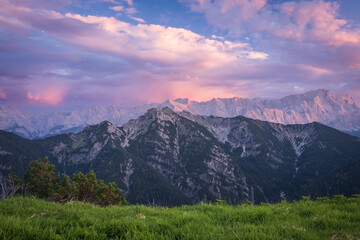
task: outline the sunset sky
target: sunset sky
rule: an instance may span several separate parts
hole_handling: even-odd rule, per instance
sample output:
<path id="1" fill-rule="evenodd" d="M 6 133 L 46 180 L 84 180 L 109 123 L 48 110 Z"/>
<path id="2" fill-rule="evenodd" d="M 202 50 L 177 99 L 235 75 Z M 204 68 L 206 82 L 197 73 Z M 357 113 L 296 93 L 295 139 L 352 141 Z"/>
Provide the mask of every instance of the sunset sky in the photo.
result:
<path id="1" fill-rule="evenodd" d="M 195 100 L 209 100 L 215 97 L 248 97 L 275 98 L 321 88 L 351 95 L 360 104 L 360 0 L 340 0 L 336 1 L 310 0 L 128 0 L 0 0 L 0 104 L 24 107 L 72 108 L 81 106 L 110 105 L 128 106 L 185 97 Z"/>

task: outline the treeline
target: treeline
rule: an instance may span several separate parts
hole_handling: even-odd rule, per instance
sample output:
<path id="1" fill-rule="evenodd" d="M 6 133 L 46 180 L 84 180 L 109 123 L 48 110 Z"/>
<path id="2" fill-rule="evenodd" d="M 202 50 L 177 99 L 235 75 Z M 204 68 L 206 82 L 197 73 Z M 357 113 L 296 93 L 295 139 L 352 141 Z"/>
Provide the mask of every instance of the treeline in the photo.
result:
<path id="1" fill-rule="evenodd" d="M 107 184 L 105 184 L 103 180 L 98 180 L 94 171 L 92 171 L 85 175 L 81 172 L 74 174 L 72 178 L 65 176 L 61 178 L 59 173 L 55 173 L 55 166 L 50 163 L 47 157 L 42 161 L 41 159 L 31 162 L 23 179 L 20 178 L 9 171 L 7 178 L 0 176 L 0 186 L 2 190 L 2 198 L 10 197 L 15 195 L 30 196 L 57 202 L 78 201 L 83 201 L 103 206 L 116 205 L 127 205 L 127 202 L 121 191 L 114 182 Z"/>

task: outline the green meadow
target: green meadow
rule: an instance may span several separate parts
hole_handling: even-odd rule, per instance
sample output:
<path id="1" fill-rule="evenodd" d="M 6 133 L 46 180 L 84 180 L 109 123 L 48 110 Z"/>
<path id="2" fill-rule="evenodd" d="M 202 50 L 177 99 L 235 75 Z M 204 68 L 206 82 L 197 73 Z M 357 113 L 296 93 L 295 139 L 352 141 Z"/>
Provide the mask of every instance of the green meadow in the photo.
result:
<path id="1" fill-rule="evenodd" d="M 342 196 L 336 196 L 332 199 L 322 198 L 314 201 L 304 197 L 302 200 L 294 202 L 283 202 L 276 204 L 269 204 L 253 205 L 249 203 L 238 205 L 229 205 L 221 201 L 217 203 L 175 207 L 169 208 L 165 207 L 136 205 L 103 207 L 81 202 L 69 202 L 62 204 L 31 198 L 16 197 L 0 201 L 0 239 L 139 239 L 276 239 L 360 239 L 360 196 L 346 198 Z"/>

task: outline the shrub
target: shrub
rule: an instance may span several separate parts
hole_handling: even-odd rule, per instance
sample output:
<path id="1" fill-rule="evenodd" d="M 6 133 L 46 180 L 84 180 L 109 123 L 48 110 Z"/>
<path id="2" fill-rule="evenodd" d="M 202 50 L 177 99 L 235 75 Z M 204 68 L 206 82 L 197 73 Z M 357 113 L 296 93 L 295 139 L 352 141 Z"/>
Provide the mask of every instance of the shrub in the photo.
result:
<path id="1" fill-rule="evenodd" d="M 43 161 L 40 159 L 31 162 L 26 173 L 24 177 L 25 195 L 32 195 L 41 198 L 48 198 L 54 195 L 57 189 L 58 184 L 60 180 L 60 175 L 54 173 L 55 166 L 50 163 L 47 157 Z"/>
<path id="2" fill-rule="evenodd" d="M 98 180 L 94 171 L 93 170 L 85 175 L 83 173 L 79 172 L 73 175 L 73 179 L 66 175 L 61 181 L 59 173 L 55 173 L 55 166 L 50 163 L 47 157 L 42 161 L 41 159 L 31 162 L 23 180 L 22 185 L 25 186 L 24 196 L 34 196 L 40 198 L 58 202 L 66 202 L 71 200 L 78 201 L 83 201 L 103 206 L 114 205 L 128 205 L 121 191 L 114 182 L 107 184 L 105 184 L 103 180 Z"/>

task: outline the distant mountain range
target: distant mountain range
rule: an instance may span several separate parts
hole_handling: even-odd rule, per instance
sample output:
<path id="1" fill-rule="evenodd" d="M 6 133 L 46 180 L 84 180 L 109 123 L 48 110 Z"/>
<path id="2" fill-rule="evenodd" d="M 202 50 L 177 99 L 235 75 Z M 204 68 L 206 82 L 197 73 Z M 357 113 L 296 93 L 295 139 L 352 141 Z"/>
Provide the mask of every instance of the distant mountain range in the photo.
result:
<path id="1" fill-rule="evenodd" d="M 265 100 L 258 98 L 251 99 L 237 98 L 218 98 L 205 102 L 192 101 L 185 99 L 168 100 L 160 104 L 150 104 L 132 108 L 126 108 L 111 106 L 94 107 L 70 112 L 54 112 L 50 114 L 36 114 L 7 106 L 0 106 L 0 129 L 12 132 L 29 139 L 41 138 L 67 132 L 79 132 L 87 126 L 97 124 L 105 120 L 107 120 L 120 127 L 131 119 L 135 119 L 142 115 L 150 108 L 159 108 L 168 107 L 178 112 L 187 111 L 193 114 L 207 116 L 234 117 L 239 115 L 255 119 L 284 124 L 302 124 L 314 122 L 319 122 L 329 126 L 356 136 L 360 136 L 360 108 L 349 95 L 338 95 L 326 90 L 321 89 L 301 94 L 288 96 L 277 100 Z"/>
<path id="2" fill-rule="evenodd" d="M 135 203 L 174 205 L 196 203 L 203 200 L 208 201 L 223 199 L 234 203 L 246 200 L 257 202 L 276 202 L 283 199 L 292 200 L 304 195 L 323 196 L 334 194 L 342 194 L 349 195 L 360 192 L 360 139 L 319 123 L 312 123 L 300 125 L 285 125 L 246 118 L 241 116 L 230 118 L 194 115 L 188 112 L 176 112 L 169 108 L 152 108 L 143 115 L 119 127 L 107 121 L 86 128 L 78 133 L 69 133 L 36 140 L 25 139 L 9 132 L 0 131 L 0 169 L 4 174 L 10 167 L 16 174 L 23 174 L 31 160 L 47 156 L 61 174 L 70 175 L 78 171 L 87 172 L 93 168 L 99 178 L 108 181 L 115 181 L 124 192 L 128 201 Z M 178 106 L 187 106 L 193 111 L 196 106 L 209 106 L 213 103 L 219 110 L 228 105 L 226 114 L 236 109 L 234 102 L 245 102 L 248 107 L 250 102 L 267 102 L 262 100 L 216 99 L 206 103 L 189 102 L 177 100 Z M 315 105 L 309 105 L 309 109 L 316 109 L 323 114 L 329 105 L 319 104 L 332 96 L 329 92 L 319 91 L 325 93 L 320 97 L 315 92 L 304 95 L 292 96 L 287 100 L 274 101 L 280 105 L 283 101 L 287 101 L 296 105 L 314 97 Z M 352 104 L 349 101 L 338 96 L 335 101 L 348 112 Z M 208 109 L 203 107 L 203 111 L 209 114 L 216 110 L 212 107 Z M 312 112 L 307 112 L 310 117 Z"/>

